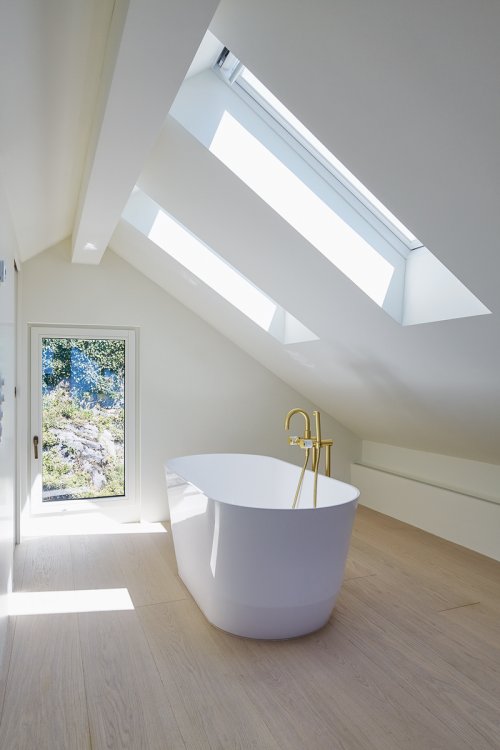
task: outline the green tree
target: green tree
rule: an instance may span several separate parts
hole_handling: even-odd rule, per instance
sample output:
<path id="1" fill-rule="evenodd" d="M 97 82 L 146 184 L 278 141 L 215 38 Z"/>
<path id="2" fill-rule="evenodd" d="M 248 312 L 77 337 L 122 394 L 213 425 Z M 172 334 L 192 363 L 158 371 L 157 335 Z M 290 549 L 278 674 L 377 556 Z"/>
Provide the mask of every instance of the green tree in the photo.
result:
<path id="1" fill-rule="evenodd" d="M 97 401 L 104 403 L 107 399 L 108 405 L 122 397 L 125 365 L 125 344 L 124 340 L 101 339 L 45 338 L 43 342 L 42 358 L 43 372 L 43 390 L 48 393 L 62 383 L 66 383 L 71 386 L 73 397 L 80 401 Z"/>

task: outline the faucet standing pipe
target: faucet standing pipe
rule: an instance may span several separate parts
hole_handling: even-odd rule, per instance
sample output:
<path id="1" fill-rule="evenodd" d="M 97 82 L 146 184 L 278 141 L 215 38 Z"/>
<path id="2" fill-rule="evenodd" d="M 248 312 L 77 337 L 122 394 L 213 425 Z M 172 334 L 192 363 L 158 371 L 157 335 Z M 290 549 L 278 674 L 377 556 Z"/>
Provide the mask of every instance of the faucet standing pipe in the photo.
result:
<path id="1" fill-rule="evenodd" d="M 316 410 L 313 414 L 315 421 L 316 436 L 311 437 L 311 431 L 309 415 L 302 409 L 296 408 L 289 411 L 285 418 L 285 430 L 289 429 L 291 417 L 295 414 L 300 414 L 304 417 L 305 423 L 305 433 L 303 438 L 296 436 L 288 438 L 289 444 L 298 446 L 305 450 L 305 461 L 300 476 L 293 503 L 292 508 L 297 508 L 303 483 L 303 481 L 309 458 L 312 452 L 312 468 L 314 476 L 313 481 L 313 507 L 317 508 L 317 490 L 319 466 L 322 446 L 326 448 L 325 467 L 327 476 L 330 476 L 330 456 L 331 446 L 333 442 L 331 439 L 322 440 L 321 431 L 320 412 Z"/>
<path id="2" fill-rule="evenodd" d="M 331 475 L 331 447 L 332 441 L 327 440 L 329 441 L 325 441 L 326 452 L 325 463 L 325 472 L 326 476 L 330 477 Z"/>
<path id="3" fill-rule="evenodd" d="M 317 508 L 317 490 L 318 472 L 320 459 L 321 445 L 321 436 L 320 415 L 319 411 L 314 411 L 313 416 L 315 417 L 316 431 L 316 438 L 314 446 L 313 457 L 314 482 L 313 489 L 313 507 Z"/>

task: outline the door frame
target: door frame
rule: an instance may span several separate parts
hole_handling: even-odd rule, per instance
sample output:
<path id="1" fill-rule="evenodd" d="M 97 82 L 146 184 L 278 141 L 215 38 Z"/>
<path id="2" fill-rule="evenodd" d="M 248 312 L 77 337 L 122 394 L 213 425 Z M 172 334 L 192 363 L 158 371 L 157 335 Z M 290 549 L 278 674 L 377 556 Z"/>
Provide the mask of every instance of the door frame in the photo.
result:
<path id="1" fill-rule="evenodd" d="M 30 516 L 36 516 L 50 514 L 99 510 L 119 520 L 139 519 L 139 499 L 137 483 L 138 472 L 137 467 L 138 446 L 137 441 L 137 400 L 136 333 L 135 329 L 114 327 L 53 325 L 49 326 L 32 324 L 29 328 L 30 347 L 29 390 L 30 401 L 28 419 L 28 449 L 29 457 L 27 471 Z M 41 445 L 42 425 L 42 338 L 117 339 L 125 340 L 125 443 L 124 447 L 125 477 L 125 495 L 116 497 L 94 498 L 63 501 L 42 501 L 41 495 L 42 485 L 42 449 Z M 34 456 L 33 438 L 36 434 L 40 437 L 38 460 Z"/>

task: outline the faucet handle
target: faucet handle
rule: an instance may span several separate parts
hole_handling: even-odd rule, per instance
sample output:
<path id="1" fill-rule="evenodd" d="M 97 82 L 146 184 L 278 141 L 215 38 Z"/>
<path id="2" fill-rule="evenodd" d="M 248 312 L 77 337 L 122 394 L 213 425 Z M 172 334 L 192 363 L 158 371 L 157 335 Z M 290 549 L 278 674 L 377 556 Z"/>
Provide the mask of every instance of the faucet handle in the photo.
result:
<path id="1" fill-rule="evenodd" d="M 310 449 L 314 447 L 314 442 L 312 439 L 295 436 L 289 436 L 288 441 L 289 445 L 296 445 L 303 449 Z"/>

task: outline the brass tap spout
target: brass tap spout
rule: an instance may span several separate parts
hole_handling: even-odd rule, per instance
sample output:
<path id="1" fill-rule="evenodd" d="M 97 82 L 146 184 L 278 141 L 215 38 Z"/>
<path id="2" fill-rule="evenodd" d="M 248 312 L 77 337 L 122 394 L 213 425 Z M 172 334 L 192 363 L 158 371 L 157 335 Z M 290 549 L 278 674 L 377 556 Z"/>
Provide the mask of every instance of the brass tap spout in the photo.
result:
<path id="1" fill-rule="evenodd" d="M 285 419 L 285 430 L 288 430 L 291 418 L 295 414 L 302 414 L 305 420 L 305 428 L 304 439 L 311 439 L 310 419 L 308 413 L 298 407 L 289 411 Z"/>

